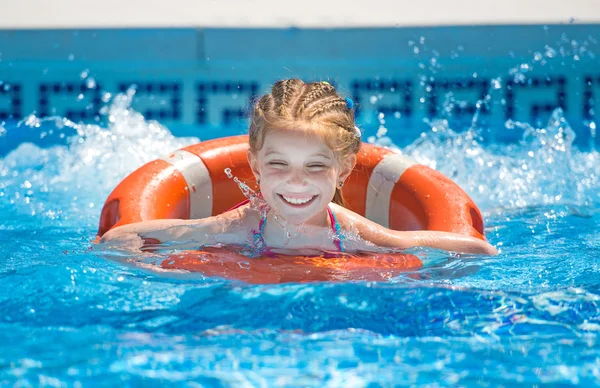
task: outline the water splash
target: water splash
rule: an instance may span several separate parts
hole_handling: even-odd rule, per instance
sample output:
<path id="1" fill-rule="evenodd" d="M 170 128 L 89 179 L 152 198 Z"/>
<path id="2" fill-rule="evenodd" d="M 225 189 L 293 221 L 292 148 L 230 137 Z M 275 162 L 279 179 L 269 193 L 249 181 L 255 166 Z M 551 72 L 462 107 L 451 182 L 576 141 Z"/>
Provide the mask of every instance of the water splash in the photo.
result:
<path id="1" fill-rule="evenodd" d="M 175 138 L 166 127 L 155 121 L 146 121 L 142 115 L 130 108 L 135 91 L 130 91 L 125 94 L 116 95 L 108 106 L 100 112 L 107 118 L 107 126 L 75 123 L 65 118 L 57 117 L 39 118 L 33 115 L 28 116 L 13 129 L 18 131 L 20 127 L 45 128 L 40 136 L 44 136 L 46 126 L 52 127 L 49 131 L 70 128 L 75 134 L 66 139 L 66 145 L 58 145 L 48 148 L 41 148 L 30 143 L 23 143 L 0 160 L 0 205 L 7 213 L 14 212 L 60 222 L 71 220 L 77 224 L 82 222 L 95 224 L 102 204 L 109 192 L 128 174 L 140 166 L 163 155 L 165 149 L 176 149 L 200 141 L 194 138 Z"/>
<path id="2" fill-rule="evenodd" d="M 271 210 L 270 205 L 263 199 L 261 195 L 253 190 L 239 179 L 232 174 L 232 170 L 229 168 L 225 168 L 224 171 L 227 177 L 236 183 L 244 195 L 250 202 L 251 207 L 259 212 L 261 219 L 266 219 Z M 296 239 L 306 232 L 306 228 L 304 224 L 291 226 L 290 224 L 277 214 L 273 212 L 272 219 L 284 229 L 284 246 L 288 245 L 292 239 Z M 260 252 L 264 252 L 267 248 L 261 235 L 261 231 L 255 231 L 254 236 L 254 243 L 252 248 Z"/>
<path id="3" fill-rule="evenodd" d="M 268 205 L 265 200 L 261 197 L 259 193 L 254 191 L 237 177 L 232 174 L 231 168 L 225 168 L 224 171 L 227 177 L 235 182 L 238 186 L 244 196 L 249 200 L 252 207 L 261 211 L 269 211 L 264 209 L 269 206 Z"/>
<path id="4" fill-rule="evenodd" d="M 110 190 L 129 173 L 143 164 L 164 154 L 164 149 L 177 149 L 199 140 L 176 138 L 165 127 L 154 121 L 147 121 L 130 107 L 133 92 L 113 97 L 110 107 L 105 108 L 108 126 L 76 124 L 66 119 L 57 117 L 41 119 L 31 115 L 18 125 L 35 126 L 51 123 L 58 128 L 73 128 L 77 134 L 67 139 L 67 144 L 44 149 L 28 143 L 21 144 L 0 161 L 0 205 L 7 211 L 61 221 L 69 220 L 95 223 L 102 203 Z M 455 131 L 445 119 L 429 122 L 430 130 L 404 149 L 397 147 L 387 131 L 381 131 L 380 138 L 372 139 L 375 144 L 390 147 L 444 173 L 465 189 L 482 209 L 511 208 L 549 204 L 573 204 L 590 207 L 600 202 L 600 155 L 595 151 L 583 152 L 573 146 L 574 134 L 560 109 L 554 111 L 548 125 L 539 129 L 526 123 L 508 121 L 506 130 L 523 131 L 520 144 L 486 144 L 481 141 L 477 123 L 463 133 Z M 260 197 L 239 179 L 237 183 L 248 198 L 259 203 Z"/>
<path id="5" fill-rule="evenodd" d="M 443 107 L 438 118 L 425 121 L 430 130 L 421 134 L 413 143 L 402 149 L 395 145 L 393 139 L 389 137 L 383 114 L 378 116 L 380 126 L 376 135 L 369 138 L 367 142 L 389 148 L 399 153 L 410 156 L 422 163 L 440 171 L 458 183 L 475 201 L 482 209 L 515 209 L 538 205 L 561 204 L 594 207 L 600 202 L 600 155 L 593 146 L 589 152 L 580 151 L 574 147 L 575 134 L 566 119 L 563 111 L 559 106 L 555 109 L 546 125 L 525 123 L 508 120 L 505 125 L 507 131 L 521 131 L 521 141 L 517 144 L 485 144 L 481 135 L 486 129 L 480 119 L 483 109 L 491 109 L 492 104 L 505 102 L 500 96 L 502 88 L 502 77 L 491 78 L 487 94 L 475 103 L 475 112 L 468 127 L 456 127 L 462 125 L 451 120 L 455 106 L 466 103 L 455 99 L 452 93 L 446 93 Z M 508 70 L 515 83 L 532 82 L 527 76 L 537 68 L 569 56 L 574 60 L 584 57 L 593 59 L 595 55 L 590 49 L 592 43 L 596 43 L 592 37 L 581 41 L 572 40 L 564 33 L 554 47 L 547 44 L 542 52 L 533 52 L 531 59 Z M 435 76 L 443 67 L 436 54 L 426 49 L 425 40 L 421 39 L 418 44 L 412 40 L 408 46 L 416 48 L 415 54 L 429 55 L 432 60 L 421 66 L 421 86 L 430 92 L 428 84 L 435 80 Z M 585 122 L 590 131 L 592 145 L 596 135 L 596 122 Z M 471 78 L 477 78 L 477 72 Z"/>
<path id="6" fill-rule="evenodd" d="M 573 145 L 575 135 L 565 118 L 562 110 L 558 108 L 552 114 L 547 126 L 543 128 L 535 128 L 529 124 L 517 122 L 507 122 L 507 127 L 511 130 L 523 130 L 522 141 L 518 144 L 495 144 L 484 146 L 476 131 L 470 130 L 460 133 L 453 131 L 445 120 L 437 120 L 430 123 L 432 128 L 431 132 L 423 133 L 420 138 L 401 151 L 422 163 L 438 170 L 451 178 L 470 194 L 482 208 L 487 209 L 498 207 L 511 208 L 552 204 L 574 204 L 584 206 L 593 206 L 600 202 L 598 191 L 600 187 L 600 155 L 595 151 L 583 152 L 576 149 Z"/>

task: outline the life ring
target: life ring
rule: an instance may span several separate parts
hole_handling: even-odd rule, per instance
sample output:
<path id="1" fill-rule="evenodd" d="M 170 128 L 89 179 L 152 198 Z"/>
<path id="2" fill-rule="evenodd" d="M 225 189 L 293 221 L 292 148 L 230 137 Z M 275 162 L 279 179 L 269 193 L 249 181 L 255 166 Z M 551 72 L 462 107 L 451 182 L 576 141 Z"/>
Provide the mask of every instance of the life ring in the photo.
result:
<path id="1" fill-rule="evenodd" d="M 237 185 L 228 175 L 225 170 L 252 188 L 256 188 L 256 182 L 247 161 L 248 137 L 244 135 L 206 141 L 180 149 L 160 159 L 147 163 L 124 179 L 108 197 L 101 212 L 98 237 L 117 226 L 154 219 L 198 219 L 220 214 L 245 199 Z M 442 174 L 407 157 L 378 146 L 363 144 L 357 156 L 357 165 L 343 186 L 343 195 L 349 209 L 383 226 L 397 230 L 432 230 L 452 232 L 484 239 L 484 226 L 480 211 L 469 196 L 457 185 Z M 177 254 L 163 264 L 163 268 L 205 272 L 215 276 L 252 278 L 252 273 L 266 270 L 269 266 L 268 260 L 251 264 L 257 271 L 248 270 L 249 274 L 232 274 L 227 260 L 217 260 L 212 251 Z M 295 258 L 297 270 L 312 278 L 305 270 L 329 267 L 342 271 L 362 267 L 363 271 L 369 268 L 389 268 L 414 269 L 421 265 L 412 258 L 400 258 L 392 264 L 383 259 L 381 267 L 371 258 L 371 263 L 350 258 L 328 262 L 315 258 Z M 290 271 L 286 269 L 284 278 L 290 278 Z M 293 260 L 282 266 L 287 269 Z M 224 255 L 231 258 L 236 256 L 232 253 Z"/>
<path id="2" fill-rule="evenodd" d="M 205 276 L 239 280 L 254 284 L 293 283 L 328 281 L 387 281 L 402 274 L 419 269 L 422 265 L 421 259 L 415 255 L 407 254 L 363 254 L 359 255 L 340 253 L 318 256 L 293 256 L 277 255 L 255 259 L 249 258 L 229 249 L 208 247 L 200 251 L 186 251 L 172 254 L 160 263 L 161 270 L 201 273 Z M 419 278 L 418 274 L 410 273 L 406 275 L 412 278 Z"/>

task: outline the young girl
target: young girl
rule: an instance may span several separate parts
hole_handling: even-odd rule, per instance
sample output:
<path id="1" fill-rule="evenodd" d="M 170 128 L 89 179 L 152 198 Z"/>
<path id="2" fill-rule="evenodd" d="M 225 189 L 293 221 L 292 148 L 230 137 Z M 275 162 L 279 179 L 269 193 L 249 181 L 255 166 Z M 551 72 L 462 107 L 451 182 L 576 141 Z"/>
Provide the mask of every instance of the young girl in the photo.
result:
<path id="1" fill-rule="evenodd" d="M 401 249 L 420 246 L 435 248 L 462 253 L 497 254 L 496 249 L 486 242 L 476 238 L 446 232 L 426 231 L 394 231 L 370 221 L 346 208 L 340 190 L 353 169 L 361 143 L 360 132 L 355 126 L 352 106 L 335 92 L 334 87 L 326 82 L 305 83 L 297 79 L 279 80 L 272 88 L 271 93 L 261 97 L 255 105 L 249 133 L 248 161 L 259 186 L 261 206 L 246 202 L 220 215 L 202 219 L 184 220 L 157 220 L 126 225 L 109 230 L 100 241 L 139 249 L 149 242 L 166 242 L 180 249 L 193 249 L 205 245 L 226 244 L 251 246 L 266 256 L 272 253 L 308 254 L 325 251 L 374 251 L 381 247 Z"/>

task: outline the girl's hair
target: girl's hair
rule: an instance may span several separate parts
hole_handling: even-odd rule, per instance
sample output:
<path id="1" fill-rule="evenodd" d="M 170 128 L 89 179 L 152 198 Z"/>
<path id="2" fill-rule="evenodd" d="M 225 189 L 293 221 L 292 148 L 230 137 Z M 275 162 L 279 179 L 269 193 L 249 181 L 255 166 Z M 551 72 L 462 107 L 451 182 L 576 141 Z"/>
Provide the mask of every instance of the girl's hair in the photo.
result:
<path id="1" fill-rule="evenodd" d="M 298 79 L 286 79 L 275 82 L 270 93 L 262 96 L 254 105 L 249 132 L 250 151 L 256 154 L 263 146 L 265 137 L 272 129 L 304 131 L 320 135 L 336 155 L 340 162 L 352 154 L 357 154 L 361 145 L 360 133 L 354 125 L 354 113 L 351 101 L 340 96 L 332 85 L 326 82 L 305 83 Z M 340 189 L 336 187 L 336 191 L 333 200 L 335 204 L 346 206 Z"/>

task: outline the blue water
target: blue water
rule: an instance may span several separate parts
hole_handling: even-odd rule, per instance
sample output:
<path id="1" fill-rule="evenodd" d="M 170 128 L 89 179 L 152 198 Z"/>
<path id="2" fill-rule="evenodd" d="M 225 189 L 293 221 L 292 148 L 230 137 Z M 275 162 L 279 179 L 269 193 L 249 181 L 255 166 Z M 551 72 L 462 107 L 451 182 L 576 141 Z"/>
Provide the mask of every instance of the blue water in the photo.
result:
<path id="1" fill-rule="evenodd" d="M 103 386 L 175 383 L 208 386 L 373 386 L 407 385 L 438 386 L 511 386 L 517 384 L 591 385 L 600 383 L 600 308 L 600 154 L 594 150 L 579 150 L 572 145 L 574 134 L 558 109 L 545 127 L 537 129 L 522 123 L 506 123 L 510 130 L 523 132 L 519 144 L 486 144 L 480 140 L 477 124 L 467 131 L 456 132 L 443 121 L 431 123 L 431 130 L 400 151 L 450 176 L 469 193 L 484 212 L 487 237 L 500 251 L 500 256 L 451 258 L 418 270 L 421 280 L 407 274 L 386 283 L 324 283 L 257 286 L 217 279 L 176 277 L 122 265 L 90 251 L 103 201 L 118 182 L 141 164 L 200 139 L 175 138 L 157 122 L 148 122 L 131 108 L 128 96 L 116 96 L 106 112 L 108 126 L 77 125 L 61 118 L 35 119 L 3 128 L 8 132 L 24 126 L 65 134 L 57 145 L 42 148 L 26 142 L 19 145 L 0 160 L 0 385 Z M 394 147 L 396 135 L 382 131 L 370 141 Z"/>

